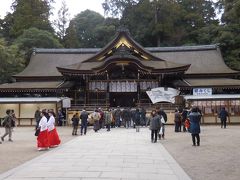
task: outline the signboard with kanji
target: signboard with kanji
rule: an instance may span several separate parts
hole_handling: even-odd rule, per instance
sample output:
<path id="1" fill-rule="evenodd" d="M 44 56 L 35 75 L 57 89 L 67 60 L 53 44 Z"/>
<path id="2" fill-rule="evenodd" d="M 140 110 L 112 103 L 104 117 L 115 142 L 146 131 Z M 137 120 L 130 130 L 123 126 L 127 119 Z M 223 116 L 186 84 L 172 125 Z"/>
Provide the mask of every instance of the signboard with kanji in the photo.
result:
<path id="1" fill-rule="evenodd" d="M 193 95 L 212 95 L 212 88 L 193 88 Z"/>

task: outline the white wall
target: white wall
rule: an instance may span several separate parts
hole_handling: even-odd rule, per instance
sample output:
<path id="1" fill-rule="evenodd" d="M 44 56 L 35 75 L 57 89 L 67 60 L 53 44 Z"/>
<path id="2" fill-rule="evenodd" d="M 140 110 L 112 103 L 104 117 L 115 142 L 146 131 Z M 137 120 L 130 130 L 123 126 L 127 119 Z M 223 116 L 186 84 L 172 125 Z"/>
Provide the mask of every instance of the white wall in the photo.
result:
<path id="1" fill-rule="evenodd" d="M 0 104 L 0 118 L 2 118 L 6 116 L 6 110 L 9 109 L 13 109 L 15 113 L 16 117 L 19 117 L 19 105 L 17 104 Z"/>
<path id="2" fill-rule="evenodd" d="M 38 106 L 40 109 L 40 110 L 45 109 L 53 109 L 55 113 L 56 111 L 56 104 L 54 103 L 47 104 L 43 103 L 45 104 L 21 104 L 20 106 L 21 110 L 20 114 L 20 118 L 33 118 L 36 110 L 37 110 Z"/>
<path id="3" fill-rule="evenodd" d="M 19 110 L 19 104 L 0 104 L 0 118 L 2 118 L 6 116 L 6 110 L 9 109 L 13 109 L 17 118 L 26 118 L 24 119 L 20 119 L 20 125 L 31 125 L 31 118 L 32 120 L 32 125 L 36 124 L 35 123 L 34 114 L 38 107 L 41 109 L 39 110 L 46 109 L 53 109 L 54 112 L 57 112 L 56 105 L 56 103 L 27 103 L 25 104 L 20 104 L 20 113 Z"/>

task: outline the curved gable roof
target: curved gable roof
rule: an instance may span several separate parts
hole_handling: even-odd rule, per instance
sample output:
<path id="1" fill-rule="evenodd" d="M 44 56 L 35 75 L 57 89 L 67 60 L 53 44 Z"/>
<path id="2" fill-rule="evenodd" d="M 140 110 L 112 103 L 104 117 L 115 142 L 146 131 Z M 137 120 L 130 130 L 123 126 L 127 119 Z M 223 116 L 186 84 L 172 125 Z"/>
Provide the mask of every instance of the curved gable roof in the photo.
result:
<path id="1" fill-rule="evenodd" d="M 159 60 L 157 61 L 163 60 L 151 54 L 151 52 L 150 52 L 143 47 L 134 40 L 133 40 L 129 34 L 129 31 L 125 29 L 120 29 L 116 35 L 115 35 L 114 39 L 110 42 L 96 54 L 90 58 L 86 60 L 86 62 L 101 61 L 103 61 L 110 56 L 116 53 L 115 51 L 121 51 L 121 48 L 124 47 L 126 51 L 124 52 L 128 51 L 131 54 L 139 57 L 140 59 L 145 60 Z"/>
<path id="2" fill-rule="evenodd" d="M 156 56 L 164 59 L 171 62 L 178 63 L 191 64 L 190 68 L 185 72 L 185 74 L 190 75 L 199 75 L 220 74 L 236 74 L 240 72 L 233 70 L 226 65 L 223 58 L 220 50 L 217 45 L 204 45 L 202 46 L 198 46 L 176 47 L 158 47 L 146 48 L 148 49 Z"/>
<path id="3" fill-rule="evenodd" d="M 124 36 L 130 43 L 134 45 L 135 50 L 140 54 L 137 54 L 142 64 L 149 67 L 154 66 L 162 67 L 162 61 L 168 63 L 170 68 L 170 64 L 179 65 L 182 67 L 188 64 L 192 64 L 185 73 L 187 75 L 234 75 L 240 72 L 231 69 L 226 65 L 219 49 L 216 45 L 187 46 L 177 47 L 150 47 L 144 48 L 137 43 L 125 32 Z M 50 77 L 57 78 L 62 78 L 62 74 L 58 71 L 57 67 L 66 68 L 70 68 L 70 69 L 78 67 L 83 66 L 90 68 L 93 64 L 88 64 L 94 59 L 104 57 L 105 53 L 111 51 L 110 44 L 114 45 L 117 41 L 115 36 L 115 39 L 102 49 L 96 48 L 63 49 L 36 49 L 34 53 L 32 54 L 30 62 L 26 68 L 20 73 L 14 76 L 17 80 L 23 78 L 46 78 Z M 150 61 L 143 58 L 141 58 L 141 53 L 150 59 L 153 55 L 153 57 Z M 104 58 L 99 61 L 95 61 L 97 66 L 99 65 L 97 62 L 102 62 Z M 105 58 L 106 61 L 111 56 Z M 82 66 L 82 62 L 84 65 Z"/>
<path id="4" fill-rule="evenodd" d="M 72 73 L 77 73 L 81 74 L 88 73 L 99 73 L 103 71 L 107 70 L 107 65 L 115 63 L 117 64 L 122 62 L 123 60 L 125 64 L 136 63 L 141 70 L 146 71 L 152 73 L 176 72 L 184 72 L 189 68 L 190 64 L 186 64 L 166 61 L 159 57 L 155 56 L 145 49 L 131 38 L 128 31 L 124 30 L 120 30 L 112 41 L 97 53 L 85 61 L 63 67 L 59 66 L 57 67 L 60 72 L 65 74 Z"/>

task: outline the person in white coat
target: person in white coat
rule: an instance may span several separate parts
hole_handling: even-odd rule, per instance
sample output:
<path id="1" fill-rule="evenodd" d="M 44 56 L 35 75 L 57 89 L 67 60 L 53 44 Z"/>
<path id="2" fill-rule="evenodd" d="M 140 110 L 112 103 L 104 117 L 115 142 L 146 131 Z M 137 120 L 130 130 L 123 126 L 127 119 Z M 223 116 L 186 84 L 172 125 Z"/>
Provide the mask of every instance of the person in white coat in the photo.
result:
<path id="1" fill-rule="evenodd" d="M 56 129 L 55 124 L 55 119 L 53 115 L 55 113 L 51 110 L 48 111 L 49 119 L 47 123 L 48 131 L 48 138 L 50 147 L 54 147 L 58 146 L 61 142 L 61 139 L 60 141 L 59 136 Z"/>
<path id="2" fill-rule="evenodd" d="M 47 116 L 47 113 L 44 109 L 41 113 L 41 118 L 39 123 L 38 126 L 39 133 L 37 139 L 37 144 L 38 150 L 44 150 L 49 149 L 49 145 L 48 132 L 48 128 L 47 124 L 48 124 L 46 116 Z"/>

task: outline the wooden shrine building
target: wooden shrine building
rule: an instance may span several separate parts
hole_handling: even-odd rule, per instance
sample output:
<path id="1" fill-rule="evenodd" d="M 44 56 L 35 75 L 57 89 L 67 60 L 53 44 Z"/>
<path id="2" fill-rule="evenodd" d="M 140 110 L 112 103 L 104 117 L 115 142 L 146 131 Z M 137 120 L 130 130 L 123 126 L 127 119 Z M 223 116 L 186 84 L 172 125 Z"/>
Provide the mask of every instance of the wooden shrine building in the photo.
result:
<path id="1" fill-rule="evenodd" d="M 1 108 L 1 98 L 21 97 L 36 97 L 40 98 L 53 97 L 68 97 L 72 99 L 71 104 L 71 108 L 79 108 L 85 106 L 99 106 L 114 107 L 119 106 L 123 107 L 150 106 L 151 102 L 146 93 L 147 90 L 158 87 L 171 87 L 180 90 L 182 96 L 185 100 L 186 105 L 196 105 L 200 107 L 205 115 L 215 117 L 217 112 L 221 106 L 227 106 L 229 111 L 233 115 L 240 115 L 240 80 L 237 79 L 239 72 L 231 69 L 225 64 L 220 51 L 217 45 L 190 46 L 176 47 L 143 47 L 133 40 L 127 30 L 119 30 L 114 39 L 102 49 L 94 48 L 66 49 L 36 49 L 33 51 L 29 65 L 20 73 L 13 76 L 17 82 L 4 84 L 0 85 L 0 110 Z M 214 122 L 217 120 L 209 120 L 209 122 Z M 2 101 L 2 104 L 7 103 Z"/>

